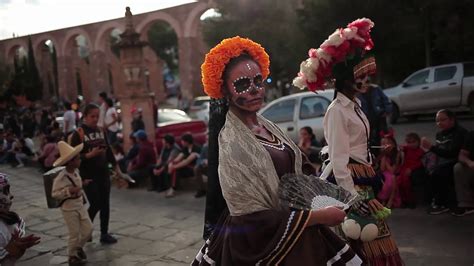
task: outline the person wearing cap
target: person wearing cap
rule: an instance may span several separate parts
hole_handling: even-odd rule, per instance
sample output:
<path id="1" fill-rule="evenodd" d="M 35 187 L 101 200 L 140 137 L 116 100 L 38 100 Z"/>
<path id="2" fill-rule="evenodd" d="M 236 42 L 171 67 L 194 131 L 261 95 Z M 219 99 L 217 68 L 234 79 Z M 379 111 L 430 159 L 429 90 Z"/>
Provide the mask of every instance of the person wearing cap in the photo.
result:
<path id="1" fill-rule="evenodd" d="M 153 143 L 148 140 L 146 132 L 143 130 L 139 130 L 133 134 L 137 140 L 139 148 L 138 155 L 132 160 L 128 166 L 127 172 L 134 180 L 138 180 L 145 181 L 147 177 L 151 176 L 151 171 L 156 161 L 156 156 Z"/>
<path id="2" fill-rule="evenodd" d="M 162 144 L 163 142 L 163 147 L 161 151 L 156 164 L 153 170 L 153 174 L 151 178 L 151 186 L 148 191 L 156 191 L 160 192 L 167 189 L 169 186 L 168 182 L 169 184 L 168 164 L 172 161 L 178 156 L 181 151 L 180 147 L 175 143 L 175 139 L 171 134 L 167 134 L 163 137 Z"/>
<path id="3" fill-rule="evenodd" d="M 173 160 L 168 164 L 168 172 L 171 178 L 171 187 L 167 190 L 166 197 L 174 197 L 174 191 L 177 185 L 178 179 L 184 177 L 190 177 L 194 175 L 194 167 L 199 156 L 201 150 L 199 146 L 195 145 L 192 135 L 188 133 L 181 136 L 181 142 L 182 150 L 180 154 Z"/>
<path id="4" fill-rule="evenodd" d="M 133 108 L 132 111 L 133 119 L 131 123 L 132 131 L 132 132 L 136 132 L 139 130 L 145 130 L 145 125 L 142 118 L 142 108 Z"/>
<path id="5" fill-rule="evenodd" d="M 52 196 L 61 201 L 60 206 L 69 234 L 68 247 L 69 265 L 79 265 L 85 262 L 87 257 L 83 249 L 86 242 L 91 238 L 93 226 L 86 209 L 85 205 L 86 199 L 84 194 L 83 187 L 91 182 L 91 179 L 82 180 L 78 169 L 81 163 L 80 153 L 85 145 L 82 143 L 74 147 L 70 146 L 65 141 L 59 141 L 58 146 L 60 156 L 53 164 L 54 167 L 65 166 L 65 167 L 54 180 L 52 188 Z"/>
<path id="6" fill-rule="evenodd" d="M 10 185 L 8 176 L 6 174 L 0 173 L 0 265 L 12 265 L 24 255 L 26 250 L 40 242 L 40 238 L 32 234 L 25 237 L 25 221 L 15 212 L 11 211 L 13 196 L 10 190 Z"/>

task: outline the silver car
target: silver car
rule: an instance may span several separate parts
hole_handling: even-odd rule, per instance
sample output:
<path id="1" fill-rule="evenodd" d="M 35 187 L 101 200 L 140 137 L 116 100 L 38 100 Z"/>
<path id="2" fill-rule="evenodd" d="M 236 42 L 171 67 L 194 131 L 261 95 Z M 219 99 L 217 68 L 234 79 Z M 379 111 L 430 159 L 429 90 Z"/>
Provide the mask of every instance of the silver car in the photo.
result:
<path id="1" fill-rule="evenodd" d="M 320 92 L 317 94 L 313 92 L 303 92 L 287 96 L 285 96 L 273 101 L 260 110 L 259 113 L 271 121 L 277 124 L 284 132 L 288 134 L 293 141 L 298 142 L 299 136 L 299 130 L 303 127 L 308 126 L 312 128 L 317 140 L 324 138 L 323 119 L 327 109 L 333 99 L 334 91 L 335 90 L 331 89 Z"/>
<path id="2" fill-rule="evenodd" d="M 455 111 L 470 111 L 474 113 L 474 62 L 469 62 L 465 63 L 457 63 L 430 67 L 417 71 L 409 76 L 400 84 L 394 87 L 383 91 L 391 100 L 393 104 L 393 111 L 390 119 L 392 123 L 396 123 L 399 117 L 404 116 L 414 119 L 417 115 L 422 114 L 433 113 L 442 108 L 449 108 Z"/>

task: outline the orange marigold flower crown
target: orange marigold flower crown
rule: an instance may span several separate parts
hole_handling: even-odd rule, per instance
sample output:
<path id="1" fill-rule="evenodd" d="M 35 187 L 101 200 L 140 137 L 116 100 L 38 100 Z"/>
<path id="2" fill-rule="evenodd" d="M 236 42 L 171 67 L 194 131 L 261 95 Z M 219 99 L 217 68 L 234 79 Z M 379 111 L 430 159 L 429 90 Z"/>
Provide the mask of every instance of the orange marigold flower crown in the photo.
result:
<path id="1" fill-rule="evenodd" d="M 263 78 L 266 79 L 270 73 L 269 68 L 270 62 L 269 57 L 264 48 L 259 44 L 249 39 L 237 36 L 230 38 L 224 39 L 207 54 L 204 62 L 201 66 L 202 81 L 205 93 L 212 98 L 223 98 L 222 88 L 223 82 L 222 76 L 226 66 L 232 58 L 235 58 L 246 52 L 260 66 Z"/>

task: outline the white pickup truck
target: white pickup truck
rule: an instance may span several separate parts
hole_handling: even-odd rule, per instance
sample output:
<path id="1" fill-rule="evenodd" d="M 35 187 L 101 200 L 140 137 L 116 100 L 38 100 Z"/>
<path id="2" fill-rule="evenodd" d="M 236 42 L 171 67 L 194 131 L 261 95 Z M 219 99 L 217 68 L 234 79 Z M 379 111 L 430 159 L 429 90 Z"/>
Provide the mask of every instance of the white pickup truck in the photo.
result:
<path id="1" fill-rule="evenodd" d="M 425 68 L 412 74 L 401 83 L 395 87 L 384 90 L 384 92 L 391 100 L 393 104 L 393 111 L 390 120 L 392 124 L 397 122 L 399 117 L 405 116 L 414 120 L 420 114 L 433 113 L 440 109 L 447 108 L 457 111 L 469 111 L 474 115 L 474 62 L 468 62 L 443 65 Z"/>

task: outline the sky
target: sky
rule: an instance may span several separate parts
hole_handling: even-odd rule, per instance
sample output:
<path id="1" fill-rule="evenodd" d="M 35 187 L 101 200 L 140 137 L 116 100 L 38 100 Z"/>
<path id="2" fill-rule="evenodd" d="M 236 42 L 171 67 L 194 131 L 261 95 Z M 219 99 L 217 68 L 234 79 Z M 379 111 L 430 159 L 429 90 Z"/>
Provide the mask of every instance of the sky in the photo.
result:
<path id="1" fill-rule="evenodd" d="M 0 39 L 5 39 L 12 38 L 13 34 L 23 36 L 57 29 L 117 18 L 123 17 L 125 13 L 125 7 L 130 6 L 133 14 L 138 14 L 196 1 L 192 0 L 0 0 Z"/>

